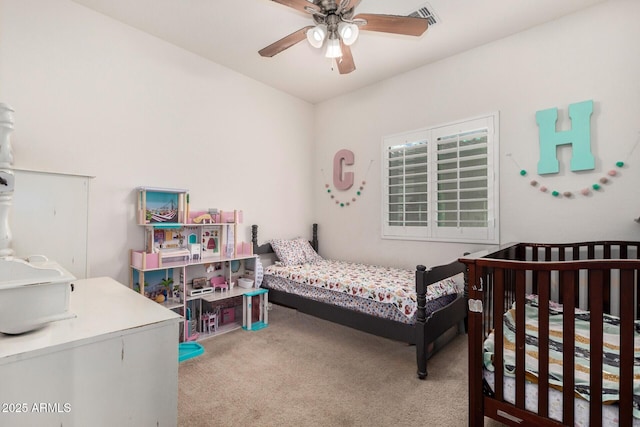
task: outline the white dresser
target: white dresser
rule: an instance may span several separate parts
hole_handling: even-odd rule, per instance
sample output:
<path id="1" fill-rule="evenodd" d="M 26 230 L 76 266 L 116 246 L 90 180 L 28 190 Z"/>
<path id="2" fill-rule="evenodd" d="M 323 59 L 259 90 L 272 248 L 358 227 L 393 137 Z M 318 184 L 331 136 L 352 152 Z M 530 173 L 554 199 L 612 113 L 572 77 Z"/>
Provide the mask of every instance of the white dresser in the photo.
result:
<path id="1" fill-rule="evenodd" d="M 70 311 L 76 317 L 50 323 L 42 329 L 21 335 L 13 336 L 0 334 L 0 426 L 175 426 L 177 422 L 178 341 L 180 316 L 110 278 L 93 278 L 73 281 L 75 289 L 70 295 Z"/>

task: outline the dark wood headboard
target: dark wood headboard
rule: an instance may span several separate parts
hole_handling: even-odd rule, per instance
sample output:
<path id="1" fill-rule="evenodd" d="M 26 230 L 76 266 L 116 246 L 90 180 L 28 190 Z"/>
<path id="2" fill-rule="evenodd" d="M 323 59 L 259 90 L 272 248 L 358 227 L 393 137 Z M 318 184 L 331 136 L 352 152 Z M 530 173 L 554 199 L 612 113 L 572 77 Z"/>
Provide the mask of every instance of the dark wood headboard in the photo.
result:
<path id="1" fill-rule="evenodd" d="M 257 255 L 273 253 L 273 250 L 270 243 L 265 243 L 261 245 L 258 244 L 258 225 L 251 225 L 252 231 L 252 235 L 253 253 Z M 318 228 L 318 224 L 314 223 L 312 226 L 312 238 L 310 242 L 315 251 L 318 252 L 318 236 L 317 232 Z"/>

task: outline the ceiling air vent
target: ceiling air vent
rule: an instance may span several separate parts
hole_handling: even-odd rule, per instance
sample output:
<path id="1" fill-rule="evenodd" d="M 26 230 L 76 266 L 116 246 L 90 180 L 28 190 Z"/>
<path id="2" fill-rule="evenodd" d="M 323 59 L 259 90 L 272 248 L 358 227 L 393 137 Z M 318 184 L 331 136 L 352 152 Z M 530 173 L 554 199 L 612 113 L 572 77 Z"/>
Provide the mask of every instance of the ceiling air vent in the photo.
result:
<path id="1" fill-rule="evenodd" d="M 414 11 L 407 16 L 423 18 L 428 20 L 429 25 L 433 25 L 439 22 L 439 20 L 433 11 L 433 9 L 427 2 L 416 11 Z"/>

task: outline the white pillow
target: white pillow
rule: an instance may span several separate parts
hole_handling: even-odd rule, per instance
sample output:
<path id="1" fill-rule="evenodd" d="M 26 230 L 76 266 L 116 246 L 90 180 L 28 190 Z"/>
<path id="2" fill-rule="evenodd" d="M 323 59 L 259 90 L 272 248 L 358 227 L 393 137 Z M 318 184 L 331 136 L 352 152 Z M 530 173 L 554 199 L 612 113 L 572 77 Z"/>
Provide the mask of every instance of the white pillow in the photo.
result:
<path id="1" fill-rule="evenodd" d="M 309 241 L 303 238 L 295 239 L 300 246 L 300 248 L 304 254 L 306 263 L 314 263 L 324 259 L 314 250 Z"/>
<path id="2" fill-rule="evenodd" d="M 276 255 L 282 264 L 286 266 L 302 264 L 306 262 L 306 256 L 297 240 L 273 239 L 270 243 Z"/>

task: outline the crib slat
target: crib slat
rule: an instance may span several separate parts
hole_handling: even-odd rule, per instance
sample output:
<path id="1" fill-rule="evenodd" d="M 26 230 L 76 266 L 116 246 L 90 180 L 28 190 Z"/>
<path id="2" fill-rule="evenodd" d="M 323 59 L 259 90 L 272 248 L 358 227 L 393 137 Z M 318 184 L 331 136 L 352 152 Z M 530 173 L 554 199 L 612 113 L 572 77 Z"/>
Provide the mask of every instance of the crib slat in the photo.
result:
<path id="1" fill-rule="evenodd" d="M 533 270 L 532 272 L 531 270 L 532 282 L 531 286 L 532 288 L 532 293 L 534 294 L 538 294 L 538 272 L 537 270 Z M 539 249 L 537 246 L 533 246 L 532 249 L 532 256 L 531 261 L 536 263 L 539 259 Z"/>
<path id="2" fill-rule="evenodd" d="M 611 271 L 609 270 L 603 277 L 603 309 L 605 313 L 611 313 Z"/>
<path id="3" fill-rule="evenodd" d="M 515 374 L 516 388 L 516 408 L 525 409 L 525 334 L 526 330 L 525 315 L 525 290 L 524 286 L 517 286 L 515 291 L 516 295 L 516 346 L 515 350 L 516 370 Z M 516 280 L 524 284 L 524 270 L 519 270 L 515 273 L 518 277 Z"/>
<path id="4" fill-rule="evenodd" d="M 541 271 L 539 277 L 538 314 L 538 374 L 538 413 L 544 417 L 548 417 L 548 397 L 549 375 L 549 310 L 550 288 L 550 271 Z"/>
<path id="5" fill-rule="evenodd" d="M 628 245 L 623 243 L 621 243 L 620 246 L 620 254 L 619 258 L 622 259 L 628 259 Z"/>
<path id="6" fill-rule="evenodd" d="M 633 388 L 634 348 L 633 344 L 634 324 L 634 307 L 633 298 L 627 297 L 620 299 L 620 316 L 621 320 L 620 335 L 620 375 L 619 392 L 620 396 L 619 407 L 620 411 L 619 416 L 620 420 L 632 420 Z M 633 295 L 634 287 L 634 270 L 620 270 L 620 281 L 621 295 Z"/>
<path id="7" fill-rule="evenodd" d="M 602 380 L 603 352 L 603 287 L 604 275 L 602 270 L 589 270 L 589 287 L 590 293 L 589 297 L 590 305 L 590 380 L 590 425 L 596 427 L 602 425 L 602 389 L 603 385 Z"/>
<path id="8" fill-rule="evenodd" d="M 482 277 L 485 291 L 484 306 L 485 307 L 483 312 L 484 322 L 483 320 L 485 338 L 490 334 L 494 326 L 493 309 L 494 296 L 495 294 L 493 291 L 493 275 L 483 271 Z"/>
<path id="9" fill-rule="evenodd" d="M 503 354 L 504 344 L 504 329 L 503 324 L 504 320 L 503 316 L 505 311 L 504 302 L 504 298 L 500 297 L 504 294 L 504 269 L 500 268 L 496 268 L 494 272 L 494 284 L 493 288 L 494 294 L 498 296 L 495 300 L 495 304 L 493 308 L 493 314 L 495 333 L 494 332 L 495 346 L 494 358 L 495 376 L 495 381 L 494 392 L 498 400 L 502 401 L 504 397 L 503 395 L 504 375 L 504 358 Z"/>
<path id="10" fill-rule="evenodd" d="M 577 283 L 576 273 L 578 272 L 574 270 L 561 271 L 561 287 L 564 291 L 563 307 L 563 397 L 563 424 L 571 426 L 575 425 L 574 400 L 575 378 L 575 315 L 574 317 L 576 296 L 575 287 Z"/>

